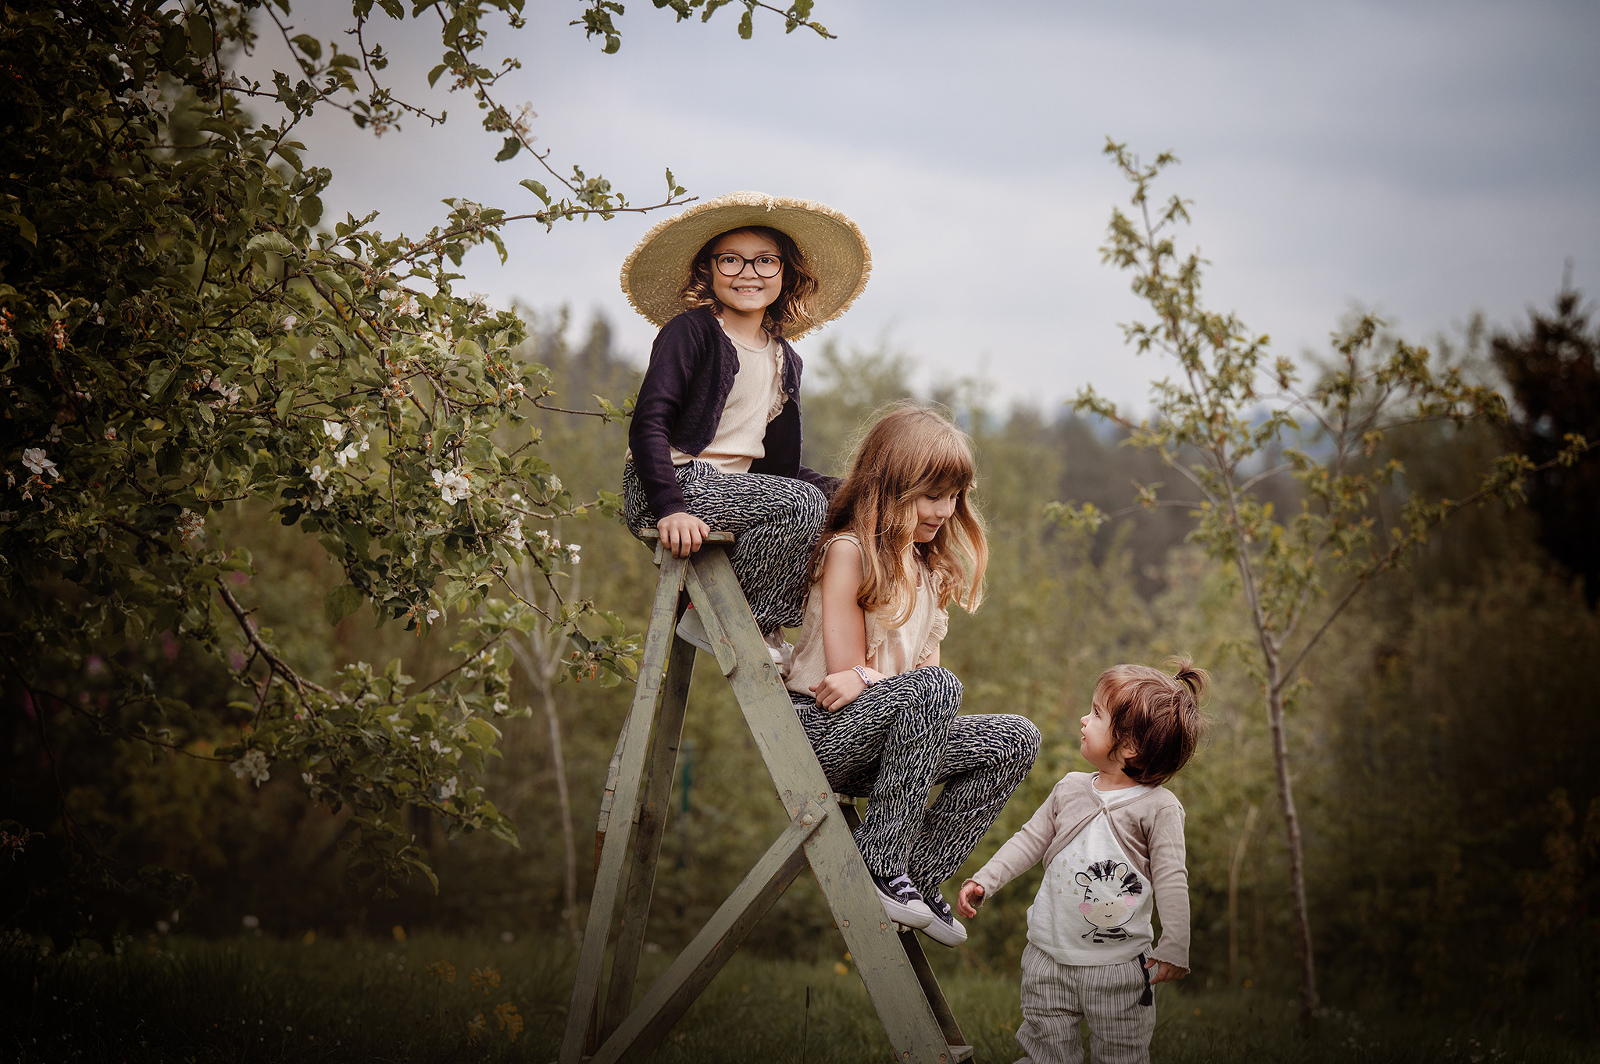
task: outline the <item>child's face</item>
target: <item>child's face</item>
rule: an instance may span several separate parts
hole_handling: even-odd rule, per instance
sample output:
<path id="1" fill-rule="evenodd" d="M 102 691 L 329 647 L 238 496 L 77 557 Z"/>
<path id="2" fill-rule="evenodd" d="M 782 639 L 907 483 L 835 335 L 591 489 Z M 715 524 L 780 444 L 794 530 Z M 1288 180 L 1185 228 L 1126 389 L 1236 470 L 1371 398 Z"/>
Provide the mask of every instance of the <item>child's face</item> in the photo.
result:
<path id="1" fill-rule="evenodd" d="M 1088 762 L 1101 772 L 1109 772 L 1122 766 L 1124 759 L 1120 751 L 1113 749 L 1109 714 L 1103 709 L 1098 693 L 1094 699 L 1090 711 L 1081 718 L 1080 723 L 1082 727 L 1080 751 Z"/>
<path id="2" fill-rule="evenodd" d="M 772 240 L 752 233 L 734 233 L 721 238 L 713 249 L 711 274 L 713 295 L 724 306 L 745 314 L 761 313 L 781 295 L 783 280 L 781 264 L 776 274 L 769 278 L 759 276 L 753 262 L 744 262 L 736 276 L 725 276 L 718 267 L 717 255 L 735 255 L 746 260 L 756 260 L 765 257 L 779 258 L 779 249 Z"/>
<path id="3" fill-rule="evenodd" d="M 943 524 L 953 515 L 960 498 L 960 491 L 933 489 L 915 496 L 915 507 L 917 524 L 913 532 L 913 541 L 919 543 L 929 543 L 936 537 Z"/>

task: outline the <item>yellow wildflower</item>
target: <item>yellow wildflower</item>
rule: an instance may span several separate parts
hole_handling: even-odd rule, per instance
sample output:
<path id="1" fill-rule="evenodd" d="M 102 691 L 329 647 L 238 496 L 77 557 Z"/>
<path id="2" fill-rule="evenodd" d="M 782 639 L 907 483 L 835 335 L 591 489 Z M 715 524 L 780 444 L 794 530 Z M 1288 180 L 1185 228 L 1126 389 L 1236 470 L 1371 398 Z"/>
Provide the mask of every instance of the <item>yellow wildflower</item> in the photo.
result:
<path id="1" fill-rule="evenodd" d="M 524 1020 L 520 1016 L 515 1005 L 508 1001 L 496 1006 L 493 1011 L 501 1030 L 506 1032 L 510 1041 L 514 1042 L 524 1027 Z"/>

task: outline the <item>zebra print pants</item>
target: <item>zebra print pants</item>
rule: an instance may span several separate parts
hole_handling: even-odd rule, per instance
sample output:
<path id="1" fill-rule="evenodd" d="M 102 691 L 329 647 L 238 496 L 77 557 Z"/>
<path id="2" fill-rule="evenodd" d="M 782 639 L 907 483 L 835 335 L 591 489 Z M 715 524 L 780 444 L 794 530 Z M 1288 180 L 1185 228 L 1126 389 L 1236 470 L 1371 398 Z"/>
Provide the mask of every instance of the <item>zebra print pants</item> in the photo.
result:
<path id="1" fill-rule="evenodd" d="M 958 716 L 962 683 L 943 667 L 923 667 L 877 682 L 840 711 L 829 713 L 808 696 L 790 695 L 831 786 L 843 794 L 869 796 L 869 806 L 855 837 L 869 871 L 887 878 L 904 874 L 928 897 L 960 868 L 1029 771 L 1040 748 L 1040 732 L 1025 716 L 1005 714 Z M 931 789 L 943 782 L 943 791 L 930 806 L 927 800 Z"/>
<path id="2" fill-rule="evenodd" d="M 706 462 L 694 461 L 676 468 L 677 480 L 692 515 L 706 522 L 715 531 L 733 532 L 737 538 L 730 562 L 762 633 L 801 625 L 805 597 L 809 586 L 807 565 L 827 512 L 828 501 L 818 488 L 802 480 L 772 475 L 723 473 Z M 635 536 L 654 528 L 657 520 L 651 513 L 631 458 L 625 462 L 623 479 L 625 520 Z"/>

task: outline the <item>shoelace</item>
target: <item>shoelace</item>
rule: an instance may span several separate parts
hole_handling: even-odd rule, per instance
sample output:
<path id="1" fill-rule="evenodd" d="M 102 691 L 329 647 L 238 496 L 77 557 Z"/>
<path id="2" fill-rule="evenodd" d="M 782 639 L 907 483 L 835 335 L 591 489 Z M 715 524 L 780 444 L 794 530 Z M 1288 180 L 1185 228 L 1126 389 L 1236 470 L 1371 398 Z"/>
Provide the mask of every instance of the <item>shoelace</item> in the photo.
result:
<path id="1" fill-rule="evenodd" d="M 902 875 L 889 881 L 887 885 L 897 898 L 904 899 L 912 898 L 920 900 L 921 896 L 907 875 Z"/>

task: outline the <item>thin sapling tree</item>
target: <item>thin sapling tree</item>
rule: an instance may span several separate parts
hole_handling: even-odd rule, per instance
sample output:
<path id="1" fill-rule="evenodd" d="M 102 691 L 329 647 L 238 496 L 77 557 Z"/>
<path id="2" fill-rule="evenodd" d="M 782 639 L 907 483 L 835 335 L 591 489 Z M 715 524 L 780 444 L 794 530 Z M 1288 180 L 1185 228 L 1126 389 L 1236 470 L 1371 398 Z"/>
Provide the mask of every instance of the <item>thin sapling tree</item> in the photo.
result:
<path id="1" fill-rule="evenodd" d="M 1136 501 L 1125 511 L 1106 512 L 1090 504 L 1052 503 L 1051 518 L 1089 529 L 1141 507 L 1187 506 L 1198 519 L 1190 539 L 1236 573 L 1257 643 L 1249 668 L 1264 693 L 1279 801 L 1285 829 L 1300 974 L 1300 1019 L 1309 1026 L 1317 1001 L 1313 937 L 1307 908 L 1301 819 L 1295 807 L 1291 756 L 1283 719 L 1302 683 L 1301 667 L 1334 623 L 1371 581 L 1399 567 L 1454 512 L 1489 500 L 1519 503 L 1527 476 L 1541 469 L 1574 463 L 1588 446 L 1582 437 L 1569 435 L 1559 453 L 1541 465 L 1520 454 L 1502 454 L 1485 470 L 1480 487 L 1462 499 L 1428 498 L 1408 486 L 1402 463 L 1379 454 L 1390 432 L 1425 423 L 1505 422 L 1508 404 L 1495 390 L 1469 380 L 1457 367 L 1439 367 L 1426 349 L 1383 336 L 1381 321 L 1368 315 L 1332 337 L 1332 357 L 1307 375 L 1290 358 L 1271 356 L 1268 337 L 1251 334 L 1237 317 L 1208 310 L 1202 297 L 1202 258 L 1178 251 L 1173 230 L 1189 221 L 1188 202 L 1176 196 L 1153 203 L 1152 184 L 1176 158 L 1164 153 L 1147 166 L 1120 144 L 1108 142 L 1106 152 L 1132 187 L 1130 213 L 1114 208 L 1102 259 L 1132 274 L 1132 287 L 1151 317 L 1123 326 L 1126 341 L 1138 354 L 1154 351 L 1170 360 L 1177 373 L 1152 384 L 1149 416 L 1130 418 L 1087 386 L 1075 401 L 1075 408 L 1103 416 L 1127 430 L 1131 445 L 1154 450 L 1185 487 L 1185 499 L 1168 498 L 1161 484 L 1136 485 Z M 1263 482 L 1286 474 L 1298 484 L 1299 509 L 1283 514 L 1257 493 Z M 1386 520 L 1383 499 L 1399 499 L 1393 518 Z"/>

